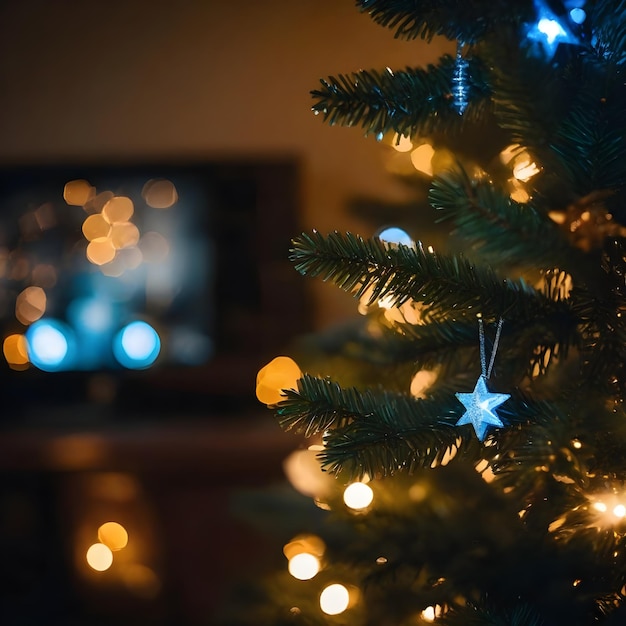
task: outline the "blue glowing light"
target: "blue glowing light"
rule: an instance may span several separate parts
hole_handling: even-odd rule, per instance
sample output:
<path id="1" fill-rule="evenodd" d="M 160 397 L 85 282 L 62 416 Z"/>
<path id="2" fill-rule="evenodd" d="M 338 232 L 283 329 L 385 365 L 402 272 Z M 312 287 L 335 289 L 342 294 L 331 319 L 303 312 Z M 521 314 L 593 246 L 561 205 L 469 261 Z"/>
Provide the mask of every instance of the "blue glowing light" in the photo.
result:
<path id="1" fill-rule="evenodd" d="M 70 369 L 74 343 L 72 330 L 57 320 L 45 319 L 33 323 L 26 332 L 29 359 L 34 366 L 42 370 L 50 372 Z"/>
<path id="2" fill-rule="evenodd" d="M 100 298 L 80 298 L 72 301 L 69 306 L 67 315 L 74 327 L 83 332 L 97 333 L 101 333 L 110 329 L 113 324 L 113 310 L 110 302 Z"/>
<path id="3" fill-rule="evenodd" d="M 136 321 L 130 323 L 117 333 L 114 339 L 113 346 L 113 350 L 115 357 L 121 365 L 130 369 L 141 369 L 149 367 L 154 363 L 160 351 L 161 343 L 159 336 L 155 329 L 147 323 L 142 321 Z"/>
<path id="4" fill-rule="evenodd" d="M 572 21 L 577 24 L 583 24 L 586 19 L 586 12 L 581 8 L 573 8 L 569 14 Z"/>
<path id="5" fill-rule="evenodd" d="M 558 46 L 562 43 L 573 44 L 577 44 L 578 40 L 574 35 L 567 27 L 565 23 L 557 18 L 544 1 L 540 0 L 535 0 L 535 4 L 537 19 L 535 23 L 527 25 L 527 30 L 526 35 L 529 40 L 536 42 L 543 52 L 543 54 L 548 60 L 552 59 Z"/>
<path id="6" fill-rule="evenodd" d="M 377 235 L 380 240 L 388 243 L 401 244 L 408 246 L 413 246 L 413 241 L 408 233 L 402 229 L 397 227 L 388 227 L 383 230 Z"/>
<path id="7" fill-rule="evenodd" d="M 544 35 L 547 43 L 551 45 L 559 38 L 566 36 L 566 32 L 558 21 L 555 19 L 541 18 L 537 24 L 537 30 Z"/>

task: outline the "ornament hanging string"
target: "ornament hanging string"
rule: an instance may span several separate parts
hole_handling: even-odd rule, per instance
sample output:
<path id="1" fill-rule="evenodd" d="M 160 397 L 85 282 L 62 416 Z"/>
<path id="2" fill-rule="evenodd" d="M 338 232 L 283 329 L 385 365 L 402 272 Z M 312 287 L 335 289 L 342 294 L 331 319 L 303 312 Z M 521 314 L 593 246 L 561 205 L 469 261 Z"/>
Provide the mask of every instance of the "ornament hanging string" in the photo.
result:
<path id="1" fill-rule="evenodd" d="M 455 425 L 460 426 L 471 424 L 474 428 L 476 435 L 480 441 L 484 441 L 488 429 L 492 427 L 501 428 L 504 424 L 495 409 L 510 398 L 510 394 L 496 393 L 490 392 L 486 383 L 492 372 L 503 324 L 503 318 L 499 320 L 488 366 L 487 364 L 485 344 L 485 336 L 482 316 L 478 316 L 481 371 L 473 391 L 469 393 L 456 393 L 456 397 L 464 406 L 466 410 Z"/>
<path id="2" fill-rule="evenodd" d="M 499 320 L 495 336 L 488 368 L 486 362 L 485 337 L 483 321 L 482 317 L 478 317 L 479 327 L 479 344 L 480 352 L 481 372 L 482 376 L 486 381 L 490 378 L 493 368 L 498 347 L 503 324 L 503 317 Z"/>

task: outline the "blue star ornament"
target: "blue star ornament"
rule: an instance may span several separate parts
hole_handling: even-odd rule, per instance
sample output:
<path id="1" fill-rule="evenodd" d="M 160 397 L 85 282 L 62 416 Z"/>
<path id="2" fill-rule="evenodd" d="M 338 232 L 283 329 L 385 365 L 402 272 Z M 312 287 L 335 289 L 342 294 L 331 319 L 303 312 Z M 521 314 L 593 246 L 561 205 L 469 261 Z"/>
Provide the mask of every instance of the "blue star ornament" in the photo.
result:
<path id="1" fill-rule="evenodd" d="M 456 424 L 458 426 L 468 424 L 472 424 L 479 440 L 483 442 L 487 430 L 490 426 L 503 427 L 504 424 L 495 412 L 495 408 L 499 406 L 510 398 L 510 394 L 492 393 L 488 390 L 484 376 L 480 376 L 472 393 L 456 393 L 456 397 L 465 406 L 466 411 Z"/>

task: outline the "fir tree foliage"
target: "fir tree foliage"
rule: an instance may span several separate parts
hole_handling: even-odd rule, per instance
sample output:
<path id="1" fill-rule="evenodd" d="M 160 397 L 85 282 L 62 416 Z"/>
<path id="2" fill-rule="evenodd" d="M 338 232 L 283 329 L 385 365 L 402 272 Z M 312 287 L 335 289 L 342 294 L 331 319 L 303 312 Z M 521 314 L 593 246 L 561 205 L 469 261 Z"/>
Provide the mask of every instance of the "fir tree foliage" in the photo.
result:
<path id="1" fill-rule="evenodd" d="M 330 124 L 360 127 L 365 134 L 388 139 L 393 132 L 416 139 L 433 138 L 444 145 L 471 129 L 499 139 L 498 152 L 513 144 L 537 167 L 531 176 L 514 181 L 526 195 L 513 200 L 511 174 L 493 154 L 466 157 L 432 177 L 429 196 L 433 219 L 450 225 L 455 244 L 448 250 L 433 250 L 424 244 L 400 245 L 348 233 L 304 233 L 294 239 L 290 255 L 297 272 L 332 283 L 366 303 L 380 329 L 351 337 L 351 354 L 380 370 L 380 385 L 344 385 L 323 372 L 305 374 L 274 409 L 282 428 L 322 441 L 319 463 L 342 483 L 368 477 L 380 503 L 366 515 L 350 514 L 329 496 L 328 503 L 338 522 L 325 528 L 333 548 L 320 581 L 341 575 L 362 589 L 362 603 L 334 622 L 300 594 L 290 624 L 417 624 L 537 626 L 626 623 L 626 572 L 626 281 L 626 1 L 356 0 L 357 8 L 401 39 L 445 37 L 461 42 L 468 67 L 465 86 L 469 102 L 462 115 L 454 107 L 455 58 L 448 56 L 425 68 L 366 70 L 325 78 L 313 93 L 313 111 Z M 454 392 L 470 390 L 481 373 L 477 315 L 484 321 L 487 349 L 494 349 L 493 330 L 499 319 L 505 320 L 489 389 L 511 396 L 497 411 L 505 427 L 491 429 L 482 443 L 469 425 L 456 425 L 464 411 Z M 437 370 L 437 380 L 418 397 L 389 383 L 388 371 L 399 364 Z M 530 37 L 531 28 L 547 14 L 574 36 L 552 49 Z M 377 306 L 382 301 L 398 311 L 411 306 L 420 319 L 384 318 Z M 583 9 L 585 20 L 569 18 L 571 8 Z M 419 612 L 427 606 L 440 608 L 429 619 Z"/>

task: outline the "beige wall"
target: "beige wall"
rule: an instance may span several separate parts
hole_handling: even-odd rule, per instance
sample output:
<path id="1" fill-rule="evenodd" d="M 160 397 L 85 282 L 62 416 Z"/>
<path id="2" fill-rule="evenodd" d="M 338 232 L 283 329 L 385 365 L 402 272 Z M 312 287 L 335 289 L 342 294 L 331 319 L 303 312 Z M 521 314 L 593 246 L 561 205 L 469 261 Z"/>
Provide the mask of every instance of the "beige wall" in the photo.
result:
<path id="1" fill-rule="evenodd" d="M 399 198 L 402 192 L 382 168 L 385 147 L 363 136 L 359 129 L 330 128 L 311 114 L 309 91 L 317 86 L 319 77 L 357 70 L 390 67 L 397 69 L 433 62 L 451 44 L 439 42 L 435 45 L 394 40 L 392 32 L 375 24 L 349 0 L 4 0 L 0 5 L 0 163 L 79 159 L 210 157 L 223 154 L 234 155 L 290 154 L 300 156 L 303 164 L 303 228 L 351 230 L 371 235 L 342 210 L 347 198 L 354 193 Z M 318 326 L 324 326 L 354 312 L 355 302 L 331 286 L 316 285 Z"/>

